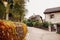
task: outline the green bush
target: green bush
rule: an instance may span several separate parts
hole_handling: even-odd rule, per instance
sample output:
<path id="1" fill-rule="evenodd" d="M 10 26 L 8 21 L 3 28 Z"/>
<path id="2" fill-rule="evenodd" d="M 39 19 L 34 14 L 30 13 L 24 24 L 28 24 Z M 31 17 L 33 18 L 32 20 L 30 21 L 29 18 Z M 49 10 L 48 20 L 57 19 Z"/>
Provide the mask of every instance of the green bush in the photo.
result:
<path id="1" fill-rule="evenodd" d="M 23 23 L 27 24 L 27 20 L 23 20 Z"/>
<path id="2" fill-rule="evenodd" d="M 46 28 L 48 28 L 49 24 L 48 22 L 43 22 L 43 25 L 42 26 Z"/>
<path id="3" fill-rule="evenodd" d="M 32 21 L 28 21 L 27 24 L 29 26 L 33 26 L 33 22 Z"/>
<path id="4" fill-rule="evenodd" d="M 35 24 L 36 27 L 41 27 L 42 25 L 43 24 L 39 21 L 36 21 Z"/>
<path id="5" fill-rule="evenodd" d="M 28 21 L 24 20 L 23 22 L 29 26 L 39 27 L 42 26 L 42 23 L 39 21 L 27 20 Z"/>

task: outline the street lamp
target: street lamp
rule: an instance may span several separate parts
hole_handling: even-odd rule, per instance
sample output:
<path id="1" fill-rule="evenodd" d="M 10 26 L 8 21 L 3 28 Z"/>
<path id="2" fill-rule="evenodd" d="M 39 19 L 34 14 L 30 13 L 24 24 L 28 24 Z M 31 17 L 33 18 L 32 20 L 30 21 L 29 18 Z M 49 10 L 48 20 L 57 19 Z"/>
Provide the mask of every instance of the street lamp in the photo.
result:
<path id="1" fill-rule="evenodd" d="M 3 3 L 6 8 L 6 20 L 8 20 L 8 17 L 9 13 L 8 15 L 9 11 L 8 2 L 5 0 L 3 0 Z"/>

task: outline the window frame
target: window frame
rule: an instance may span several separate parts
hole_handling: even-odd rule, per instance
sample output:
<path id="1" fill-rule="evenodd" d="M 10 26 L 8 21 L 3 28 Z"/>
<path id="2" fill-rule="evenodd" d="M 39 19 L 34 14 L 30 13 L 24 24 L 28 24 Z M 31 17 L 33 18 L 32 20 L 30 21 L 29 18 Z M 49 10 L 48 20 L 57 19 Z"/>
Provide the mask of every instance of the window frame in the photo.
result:
<path id="1" fill-rule="evenodd" d="M 54 18 L 54 14 L 50 14 L 50 19 Z"/>

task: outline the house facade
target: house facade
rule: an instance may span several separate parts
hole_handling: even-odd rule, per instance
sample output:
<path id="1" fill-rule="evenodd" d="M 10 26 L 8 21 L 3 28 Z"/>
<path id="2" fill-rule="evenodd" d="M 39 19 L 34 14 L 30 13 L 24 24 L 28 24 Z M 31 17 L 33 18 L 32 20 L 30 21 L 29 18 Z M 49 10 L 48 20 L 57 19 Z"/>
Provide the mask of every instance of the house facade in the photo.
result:
<path id="1" fill-rule="evenodd" d="M 45 21 L 46 21 L 50 22 L 54 24 L 55 23 L 60 23 L 60 7 L 55 7 L 57 8 L 51 8 L 47 9 L 44 11 L 45 17 Z"/>
<path id="2" fill-rule="evenodd" d="M 43 22 L 43 20 L 41 16 L 39 15 L 31 15 L 33 16 L 29 17 L 29 20 L 38 21 Z"/>

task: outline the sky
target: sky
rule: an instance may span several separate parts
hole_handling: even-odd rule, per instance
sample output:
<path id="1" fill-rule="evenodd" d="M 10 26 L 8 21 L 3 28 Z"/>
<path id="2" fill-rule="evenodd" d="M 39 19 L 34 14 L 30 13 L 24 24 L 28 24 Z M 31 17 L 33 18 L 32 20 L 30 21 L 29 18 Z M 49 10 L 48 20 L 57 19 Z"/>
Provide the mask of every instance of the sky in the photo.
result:
<path id="1" fill-rule="evenodd" d="M 26 8 L 28 11 L 25 17 L 28 18 L 33 15 L 36 14 L 34 15 L 38 15 L 42 16 L 43 20 L 45 17 L 45 16 L 43 12 L 48 8 L 59 7 L 60 7 L 60 0 L 28 0 L 30 1 L 26 3 Z"/>

